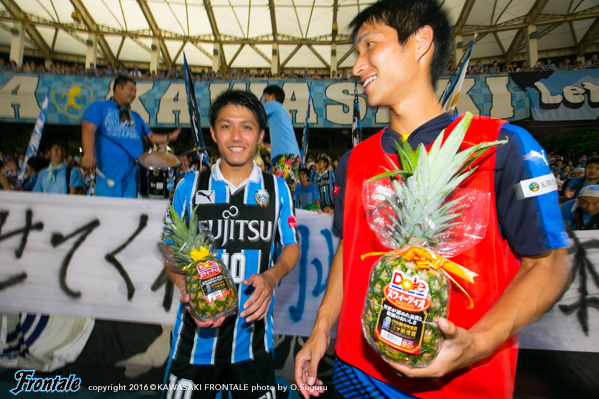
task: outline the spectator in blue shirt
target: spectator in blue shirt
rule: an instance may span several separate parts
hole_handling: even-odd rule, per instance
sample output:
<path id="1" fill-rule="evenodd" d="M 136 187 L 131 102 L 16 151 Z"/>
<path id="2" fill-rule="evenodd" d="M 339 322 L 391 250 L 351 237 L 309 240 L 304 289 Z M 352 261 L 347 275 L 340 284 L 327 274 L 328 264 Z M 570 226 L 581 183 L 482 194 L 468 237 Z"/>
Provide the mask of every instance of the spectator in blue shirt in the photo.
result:
<path id="1" fill-rule="evenodd" d="M 264 96 L 264 106 L 268 119 L 268 123 L 270 131 L 271 151 L 271 164 L 274 168 L 273 174 L 284 178 L 292 192 L 295 188 L 300 165 L 300 152 L 299 147 L 291 121 L 289 114 L 283 105 L 285 98 L 285 93 L 278 85 L 270 85 L 265 88 L 263 92 Z"/>
<path id="2" fill-rule="evenodd" d="M 573 179 L 568 182 L 565 188 L 564 193 L 564 197 L 559 200 L 563 201 L 575 198 L 579 195 L 580 191 L 586 186 L 593 184 L 599 184 L 599 157 L 595 157 L 588 160 L 584 169 L 584 177 L 577 179 Z"/>
<path id="3" fill-rule="evenodd" d="M 299 172 L 299 185 L 296 185 L 294 196 L 296 208 L 311 210 L 320 210 L 320 194 L 317 186 L 309 181 L 309 173 L 308 169 L 302 168 Z"/>
<path id="4" fill-rule="evenodd" d="M 588 185 L 582 188 L 577 198 L 566 202 L 560 208 L 566 229 L 571 231 L 576 230 L 595 230 L 599 229 L 599 185 L 598 184 Z"/>
<path id="5" fill-rule="evenodd" d="M 32 191 L 37 192 L 63 194 L 82 194 L 84 191 L 84 184 L 81 172 L 78 167 L 70 167 L 66 161 L 66 146 L 59 142 L 53 142 L 50 148 L 50 165 L 39 172 L 37 180 Z"/>

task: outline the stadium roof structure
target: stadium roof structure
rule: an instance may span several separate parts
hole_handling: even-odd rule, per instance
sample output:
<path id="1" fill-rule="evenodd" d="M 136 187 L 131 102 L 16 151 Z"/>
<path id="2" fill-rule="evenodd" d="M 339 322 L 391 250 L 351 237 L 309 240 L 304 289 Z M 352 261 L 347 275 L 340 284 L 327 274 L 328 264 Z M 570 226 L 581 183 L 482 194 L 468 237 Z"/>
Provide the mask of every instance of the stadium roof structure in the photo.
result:
<path id="1" fill-rule="evenodd" d="M 230 68 L 272 68 L 275 53 L 279 68 L 335 69 L 331 62 L 339 69 L 352 67 L 355 57 L 347 26 L 353 17 L 373 1 L 353 0 L 0 0 L 0 52 L 8 53 L 18 25 L 24 28 L 24 56 L 83 63 L 94 38 L 98 41 L 95 48 L 98 64 L 113 63 L 137 64 L 140 68 L 149 67 L 153 52 L 163 70 L 183 63 L 184 52 L 191 67 L 215 66 L 215 53 L 220 65 Z M 477 34 L 472 59 L 485 62 L 522 60 L 527 58 L 527 38 L 536 38 L 539 58 L 567 56 L 575 57 L 599 50 L 599 0 L 440 0 L 454 27 L 457 48 L 465 48 Z"/>

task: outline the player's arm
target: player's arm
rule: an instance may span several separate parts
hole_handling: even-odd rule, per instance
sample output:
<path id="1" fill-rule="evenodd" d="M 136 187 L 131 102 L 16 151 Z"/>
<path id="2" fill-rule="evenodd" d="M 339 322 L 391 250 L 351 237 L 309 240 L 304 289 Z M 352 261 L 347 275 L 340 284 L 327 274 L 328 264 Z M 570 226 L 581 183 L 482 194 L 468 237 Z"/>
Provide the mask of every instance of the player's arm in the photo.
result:
<path id="1" fill-rule="evenodd" d="M 559 298 L 571 283 L 571 272 L 567 249 L 554 249 L 544 256 L 523 256 L 521 268 L 495 305 L 469 330 L 457 327 L 449 321 L 442 318 L 438 319 L 439 326 L 446 337 L 438 356 L 429 366 L 422 368 L 412 368 L 393 362 L 389 362 L 394 369 L 407 377 L 430 378 L 438 378 L 452 371 L 469 365 L 491 354 L 501 343 L 547 311 Z"/>
<path id="2" fill-rule="evenodd" d="M 244 304 L 240 317 L 246 317 L 246 321 L 249 322 L 262 319 L 266 314 L 270 305 L 274 289 L 281 279 L 287 275 L 296 266 L 300 253 L 299 244 L 295 243 L 284 246 L 274 266 L 263 273 L 252 275 L 242 282 L 245 286 L 254 286 L 254 291 Z"/>
<path id="3" fill-rule="evenodd" d="M 313 388 L 322 386 L 322 381 L 317 378 L 317 372 L 318 364 L 326 352 L 329 345 L 331 332 L 340 315 L 343 295 L 343 240 L 341 239 L 338 247 L 332 260 L 326 290 L 320 307 L 310 336 L 303 347 L 296 356 L 295 361 L 295 379 L 300 389 L 300 393 L 306 399 L 310 396 L 318 396 L 325 391 Z M 313 387 L 308 390 L 308 386 Z"/>
<path id="4" fill-rule="evenodd" d="M 88 169 L 94 169 L 96 165 L 95 152 L 95 134 L 97 129 L 96 125 L 90 122 L 83 120 L 82 123 L 82 142 L 83 156 L 81 160 L 81 167 Z"/>

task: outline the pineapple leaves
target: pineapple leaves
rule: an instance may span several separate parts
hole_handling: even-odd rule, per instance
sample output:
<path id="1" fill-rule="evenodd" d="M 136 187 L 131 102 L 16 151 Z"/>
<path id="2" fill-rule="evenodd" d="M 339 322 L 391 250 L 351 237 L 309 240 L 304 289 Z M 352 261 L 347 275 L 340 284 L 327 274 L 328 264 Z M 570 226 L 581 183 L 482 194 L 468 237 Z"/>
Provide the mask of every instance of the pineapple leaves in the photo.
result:
<path id="1" fill-rule="evenodd" d="M 390 207 L 384 210 L 388 224 L 386 228 L 389 238 L 401 247 L 421 243 L 436 244 L 445 240 L 447 236 L 452 234 L 451 228 L 460 225 L 459 218 L 469 204 L 464 195 L 446 202 L 448 196 L 476 171 L 477 167 L 472 164 L 490 148 L 507 143 L 507 140 L 480 143 L 460 151 L 463 142 L 473 117 L 471 113 L 466 113 L 449 135 L 445 130 L 440 133 L 427 152 L 423 144 L 418 145 L 416 152 L 407 141 L 396 143 L 397 151 L 402 170 L 389 170 L 371 178 L 369 182 L 384 178 L 391 178 L 394 195 L 384 195 Z"/>
<path id="2" fill-rule="evenodd" d="M 196 212 L 197 206 L 187 215 L 189 219 L 187 223 L 179 216 L 173 207 L 169 205 L 168 213 L 169 217 L 164 223 L 168 228 L 167 233 L 162 236 L 165 245 L 172 250 L 171 256 L 175 258 L 177 266 L 182 267 L 193 261 L 190 253 L 192 249 L 199 249 L 202 247 L 209 249 L 211 248 L 211 243 L 207 233 L 198 229 L 198 220 Z"/>

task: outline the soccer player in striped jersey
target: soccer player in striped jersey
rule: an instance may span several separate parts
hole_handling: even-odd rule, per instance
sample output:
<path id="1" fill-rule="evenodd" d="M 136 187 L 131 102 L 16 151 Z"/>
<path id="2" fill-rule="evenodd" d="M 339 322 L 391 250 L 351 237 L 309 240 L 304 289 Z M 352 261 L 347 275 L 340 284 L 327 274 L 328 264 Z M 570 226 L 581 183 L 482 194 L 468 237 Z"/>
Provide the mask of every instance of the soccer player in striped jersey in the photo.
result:
<path id="1" fill-rule="evenodd" d="M 322 155 L 318 161 L 318 166 L 319 172 L 315 179 L 315 183 L 318 187 L 321 200 L 321 205 L 323 212 L 331 214 L 333 213 L 334 205 L 334 191 L 335 177 L 333 172 L 329 170 L 329 159 Z"/>
<path id="2" fill-rule="evenodd" d="M 231 273 L 239 295 L 238 314 L 205 322 L 193 318 L 186 308 L 190 296 L 185 294 L 184 277 L 169 270 L 169 276 L 181 291 L 181 304 L 174 327 L 172 348 L 166 375 L 166 398 L 180 397 L 182 390 L 185 398 L 192 397 L 212 398 L 216 396 L 222 384 L 226 384 L 233 398 L 276 398 L 273 359 L 273 332 L 272 301 L 274 288 L 295 266 L 299 257 L 299 249 L 292 195 L 284 179 L 262 172 L 253 160 L 259 145 L 263 139 L 267 116 L 261 103 L 251 92 L 231 91 L 222 94 L 213 103 L 210 116 L 211 135 L 219 150 L 220 158 L 209 171 L 189 173 L 178 184 L 173 201 L 174 208 L 183 217 L 198 204 L 197 212 L 200 223 L 211 230 L 214 237 L 214 248 Z M 275 243 L 282 245 L 282 251 L 275 260 Z"/>

